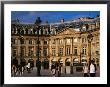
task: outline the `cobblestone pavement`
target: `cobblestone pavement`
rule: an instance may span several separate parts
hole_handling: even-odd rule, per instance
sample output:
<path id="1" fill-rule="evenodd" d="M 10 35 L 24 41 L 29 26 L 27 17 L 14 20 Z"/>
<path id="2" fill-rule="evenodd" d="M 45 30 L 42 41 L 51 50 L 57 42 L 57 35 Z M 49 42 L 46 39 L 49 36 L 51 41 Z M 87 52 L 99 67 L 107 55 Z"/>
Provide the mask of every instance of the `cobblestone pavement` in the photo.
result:
<path id="1" fill-rule="evenodd" d="M 31 72 L 29 73 L 25 70 L 23 74 L 22 75 L 20 74 L 15 75 L 15 77 L 38 77 L 37 74 L 37 68 L 35 66 L 32 71 L 31 69 Z M 73 74 L 67 74 L 63 73 L 62 72 L 61 77 L 83 77 L 83 76 L 82 72 L 77 72 L 74 70 Z M 39 77 L 53 77 L 50 69 L 42 69 L 40 72 L 41 76 Z M 100 72 L 99 74 L 100 70 L 98 69 L 97 68 L 96 77 L 100 77 Z M 59 76 L 57 75 L 57 73 L 55 77 Z M 12 76 L 13 76 L 13 75 L 12 74 Z"/>

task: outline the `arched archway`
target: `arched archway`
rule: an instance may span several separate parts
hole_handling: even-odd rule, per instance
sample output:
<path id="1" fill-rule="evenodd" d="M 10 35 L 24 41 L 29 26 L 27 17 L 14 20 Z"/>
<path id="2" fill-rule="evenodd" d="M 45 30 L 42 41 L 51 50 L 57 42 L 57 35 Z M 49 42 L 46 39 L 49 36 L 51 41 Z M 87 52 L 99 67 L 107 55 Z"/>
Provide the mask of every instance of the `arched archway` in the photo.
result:
<path id="1" fill-rule="evenodd" d="M 42 61 L 44 69 L 49 69 L 49 60 L 48 59 L 44 59 L 43 63 Z"/>
<path id="2" fill-rule="evenodd" d="M 50 65 L 56 65 L 57 63 L 57 61 L 54 57 L 51 61 L 52 64 Z"/>
<path id="3" fill-rule="evenodd" d="M 74 58 L 73 61 L 73 65 L 75 65 L 75 67 L 78 63 L 78 58 Z"/>
<path id="4" fill-rule="evenodd" d="M 59 64 L 63 65 L 63 59 L 61 57 L 58 61 Z"/>
<path id="5" fill-rule="evenodd" d="M 84 55 L 81 59 L 81 63 L 84 65 L 86 62 L 87 64 L 87 59 Z"/>
<path id="6" fill-rule="evenodd" d="M 68 66 L 70 66 L 70 61 L 71 63 L 70 58 L 67 58 L 65 61 L 65 65 Z"/>
<path id="7" fill-rule="evenodd" d="M 18 64 L 18 60 L 16 58 L 12 60 L 12 65 L 13 65 L 17 66 Z"/>
<path id="8" fill-rule="evenodd" d="M 26 61 L 23 57 L 23 60 L 22 58 L 20 64 L 24 67 L 26 65 Z"/>

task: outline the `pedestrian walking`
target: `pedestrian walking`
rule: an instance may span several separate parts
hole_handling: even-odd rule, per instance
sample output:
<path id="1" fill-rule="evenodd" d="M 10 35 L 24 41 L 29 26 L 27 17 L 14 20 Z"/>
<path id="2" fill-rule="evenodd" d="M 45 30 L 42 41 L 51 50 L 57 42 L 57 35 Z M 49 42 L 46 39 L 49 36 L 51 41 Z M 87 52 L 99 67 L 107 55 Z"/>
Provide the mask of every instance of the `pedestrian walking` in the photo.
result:
<path id="1" fill-rule="evenodd" d="M 61 64 L 59 64 L 58 69 L 58 77 L 62 76 L 61 75 Z"/>
<path id="2" fill-rule="evenodd" d="M 56 73 L 56 69 L 55 65 L 52 65 L 51 70 L 53 76 L 54 78 Z"/>
<path id="3" fill-rule="evenodd" d="M 96 65 L 94 61 L 92 59 L 90 66 L 89 67 L 90 77 L 95 77 L 96 75 Z"/>
<path id="4" fill-rule="evenodd" d="M 29 62 L 27 66 L 28 70 L 28 73 L 30 73 L 30 64 Z"/>
<path id="5" fill-rule="evenodd" d="M 88 68 L 88 64 L 86 62 L 83 67 L 83 72 L 82 70 L 83 74 L 84 77 L 89 77 L 88 71 L 89 72 Z"/>
<path id="6" fill-rule="evenodd" d="M 15 65 L 12 65 L 12 73 L 14 77 L 16 74 L 16 69 Z"/>
<path id="7" fill-rule="evenodd" d="M 20 77 L 22 74 L 22 66 L 20 65 L 18 65 L 18 69 Z"/>
<path id="8" fill-rule="evenodd" d="M 24 72 L 24 67 L 22 65 L 22 76 Z"/>

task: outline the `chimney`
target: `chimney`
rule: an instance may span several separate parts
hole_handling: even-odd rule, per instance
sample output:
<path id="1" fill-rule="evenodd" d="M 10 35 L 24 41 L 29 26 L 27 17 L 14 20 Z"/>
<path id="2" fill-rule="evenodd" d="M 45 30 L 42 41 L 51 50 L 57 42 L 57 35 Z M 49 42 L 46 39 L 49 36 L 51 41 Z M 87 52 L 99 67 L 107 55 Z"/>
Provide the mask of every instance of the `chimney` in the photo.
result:
<path id="1" fill-rule="evenodd" d="M 48 25 L 48 21 L 44 22 L 47 24 L 45 25 Z"/>
<path id="2" fill-rule="evenodd" d="M 61 19 L 61 24 L 65 23 L 64 22 L 64 19 Z"/>

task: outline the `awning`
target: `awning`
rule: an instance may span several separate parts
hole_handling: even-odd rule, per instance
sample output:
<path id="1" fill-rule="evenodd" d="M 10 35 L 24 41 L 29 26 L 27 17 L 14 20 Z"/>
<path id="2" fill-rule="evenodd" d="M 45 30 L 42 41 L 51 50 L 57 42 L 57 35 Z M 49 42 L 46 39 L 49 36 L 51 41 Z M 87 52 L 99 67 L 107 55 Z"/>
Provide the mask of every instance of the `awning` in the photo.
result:
<path id="1" fill-rule="evenodd" d="M 70 62 L 71 61 L 69 57 L 66 61 L 66 62 Z"/>
<path id="2" fill-rule="evenodd" d="M 74 59 L 75 62 L 79 61 L 78 60 L 78 58 Z"/>
<path id="3" fill-rule="evenodd" d="M 62 61 L 63 63 L 63 59 L 58 60 L 61 62 Z"/>
<path id="4" fill-rule="evenodd" d="M 88 59 L 85 57 L 81 57 L 81 59 Z"/>
<path id="5" fill-rule="evenodd" d="M 52 58 L 52 61 L 56 61 L 55 57 L 53 60 Z"/>

